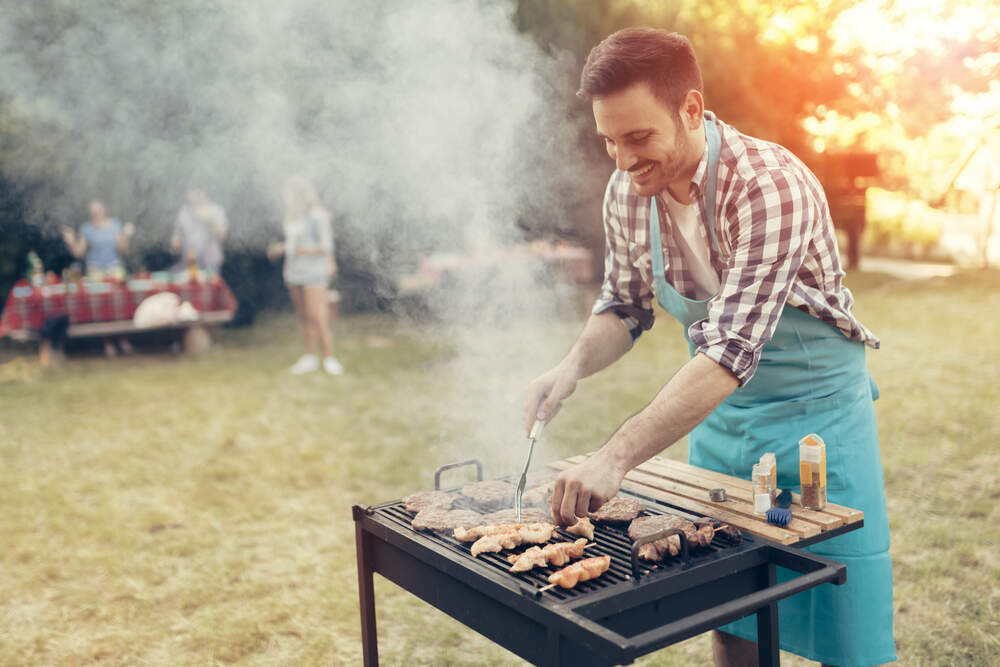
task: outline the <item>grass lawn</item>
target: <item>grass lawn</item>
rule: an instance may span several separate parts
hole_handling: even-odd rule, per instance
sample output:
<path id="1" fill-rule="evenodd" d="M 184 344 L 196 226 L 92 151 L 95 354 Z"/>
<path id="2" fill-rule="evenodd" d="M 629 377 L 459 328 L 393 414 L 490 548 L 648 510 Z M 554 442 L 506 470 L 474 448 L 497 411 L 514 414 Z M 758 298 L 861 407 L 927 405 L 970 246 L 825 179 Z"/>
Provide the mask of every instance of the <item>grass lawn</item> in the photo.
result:
<path id="1" fill-rule="evenodd" d="M 108 360 L 82 354 L 55 371 L 42 372 L 27 348 L 0 347 L 0 665 L 153 664 L 357 665 L 361 660 L 351 504 L 383 502 L 431 485 L 435 467 L 471 455 L 483 457 L 488 475 L 512 472 L 522 454 L 518 387 L 553 362 L 573 340 L 581 320 L 450 336 L 380 316 L 346 317 L 337 324 L 338 353 L 347 375 L 292 377 L 286 370 L 300 352 L 295 323 L 288 314 L 274 314 L 248 330 L 220 330 L 216 347 L 195 361 L 160 353 Z M 851 275 L 859 317 L 883 339 L 883 349 L 868 356 L 882 395 L 877 404 L 893 541 L 896 629 L 901 665 L 988 665 L 1000 662 L 1000 511 L 1000 272 L 966 272 L 950 278 L 905 282 L 874 274 Z M 642 405 L 686 357 L 678 326 L 664 316 L 629 356 L 600 376 L 584 381 L 547 431 L 536 455 L 540 462 L 596 448 L 619 422 Z M 384 580 L 376 583 L 381 658 L 388 665 L 522 664 L 513 656 Z M 641 665 L 710 665 L 708 639 L 704 635 L 651 655 Z M 680 444 L 667 455 L 684 458 Z M 786 664 L 807 664 L 789 655 Z"/>

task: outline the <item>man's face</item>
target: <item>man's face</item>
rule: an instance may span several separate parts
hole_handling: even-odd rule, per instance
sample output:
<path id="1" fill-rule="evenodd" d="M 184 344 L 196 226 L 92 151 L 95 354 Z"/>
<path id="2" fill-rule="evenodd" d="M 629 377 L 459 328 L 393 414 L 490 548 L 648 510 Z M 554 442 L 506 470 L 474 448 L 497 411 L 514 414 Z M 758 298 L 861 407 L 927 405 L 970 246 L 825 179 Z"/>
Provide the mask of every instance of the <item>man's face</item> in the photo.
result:
<path id="1" fill-rule="evenodd" d="M 617 169 L 629 172 L 633 189 L 640 196 L 653 196 L 674 183 L 673 192 L 687 194 L 689 181 L 701 157 L 702 145 L 695 141 L 692 133 L 665 104 L 655 97 L 648 84 L 639 82 L 619 92 L 593 100 L 593 110 L 598 134 L 603 138 L 609 155 L 616 163 Z"/>

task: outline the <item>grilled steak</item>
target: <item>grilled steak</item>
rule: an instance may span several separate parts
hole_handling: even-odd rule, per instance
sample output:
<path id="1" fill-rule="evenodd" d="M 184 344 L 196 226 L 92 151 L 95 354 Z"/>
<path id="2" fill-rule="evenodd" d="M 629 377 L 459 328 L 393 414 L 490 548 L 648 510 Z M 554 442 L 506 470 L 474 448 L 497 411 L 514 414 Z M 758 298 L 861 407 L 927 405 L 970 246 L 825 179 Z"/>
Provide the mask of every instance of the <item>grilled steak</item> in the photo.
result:
<path id="1" fill-rule="evenodd" d="M 557 472 L 549 470 L 541 470 L 537 471 L 531 471 L 527 474 L 526 481 L 527 488 L 537 487 L 546 484 L 550 482 L 554 482 L 558 474 Z"/>
<path id="2" fill-rule="evenodd" d="M 628 497 L 620 495 L 617 495 L 610 499 L 595 512 L 589 513 L 589 517 L 595 521 L 600 521 L 618 523 L 623 523 L 631 521 L 637 517 L 643 510 L 643 505 L 638 501 Z"/>
<path id="3" fill-rule="evenodd" d="M 512 524 L 517 522 L 516 512 L 513 508 L 509 508 L 486 514 L 481 517 L 481 523 L 486 525 L 493 524 Z M 522 509 L 521 523 L 551 522 L 551 517 L 548 512 L 544 512 L 537 509 Z"/>
<path id="4" fill-rule="evenodd" d="M 417 513 L 411 524 L 415 530 L 426 530 L 446 532 L 450 532 L 459 527 L 468 527 L 480 524 L 482 517 L 479 513 L 469 510 L 455 510 L 430 507 Z"/>
<path id="5" fill-rule="evenodd" d="M 421 491 L 406 496 L 402 500 L 407 511 L 416 513 L 428 508 L 451 509 L 456 501 L 461 497 L 457 494 L 440 491 Z"/>
<path id="6" fill-rule="evenodd" d="M 465 485 L 461 490 L 461 494 L 470 500 L 474 508 L 483 512 L 489 512 L 512 506 L 514 493 L 514 487 L 508 482 L 497 480 L 487 480 Z"/>
<path id="7" fill-rule="evenodd" d="M 683 532 L 690 548 L 709 546 L 715 531 L 710 522 L 701 522 L 697 525 L 679 516 L 667 514 L 639 517 L 632 521 L 628 529 L 628 535 L 634 542 L 642 537 L 653 534 L 662 530 L 674 528 L 679 529 Z M 676 535 L 672 535 L 641 546 L 638 553 L 639 557 L 651 561 L 661 561 L 667 555 L 677 555 L 680 551 L 680 538 Z"/>
<path id="8" fill-rule="evenodd" d="M 522 503 L 527 506 L 548 507 L 554 490 L 554 479 L 540 485 L 526 490 L 522 497 Z"/>

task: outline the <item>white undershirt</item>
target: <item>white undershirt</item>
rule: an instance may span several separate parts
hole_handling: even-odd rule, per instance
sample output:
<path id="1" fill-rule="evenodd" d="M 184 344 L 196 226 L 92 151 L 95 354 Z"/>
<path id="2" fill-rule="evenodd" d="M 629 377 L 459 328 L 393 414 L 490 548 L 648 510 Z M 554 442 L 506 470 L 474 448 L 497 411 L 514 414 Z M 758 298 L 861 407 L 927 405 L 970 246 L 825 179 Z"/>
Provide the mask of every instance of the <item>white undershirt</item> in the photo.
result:
<path id="1" fill-rule="evenodd" d="M 720 280 L 711 264 L 707 233 L 701 218 L 699 205 L 695 202 L 686 205 L 679 202 L 666 190 L 663 197 L 667 207 L 674 232 L 672 236 L 684 260 L 684 265 L 690 272 L 697 289 L 696 295 L 685 294 L 686 297 L 699 300 L 708 298 L 716 294 L 720 285 Z"/>

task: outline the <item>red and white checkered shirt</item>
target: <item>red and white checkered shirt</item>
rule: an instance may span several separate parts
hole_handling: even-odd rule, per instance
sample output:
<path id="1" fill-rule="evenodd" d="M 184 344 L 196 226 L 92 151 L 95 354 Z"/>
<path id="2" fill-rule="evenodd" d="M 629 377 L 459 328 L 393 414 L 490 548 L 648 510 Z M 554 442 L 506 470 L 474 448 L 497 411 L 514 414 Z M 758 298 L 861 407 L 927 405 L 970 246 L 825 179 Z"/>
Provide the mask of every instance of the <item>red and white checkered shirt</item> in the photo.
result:
<path id="1" fill-rule="evenodd" d="M 838 328 L 848 337 L 878 349 L 880 341 L 851 314 L 853 296 L 844 284 L 834 228 L 822 186 L 804 164 L 783 146 L 744 135 L 706 111 L 706 116 L 715 120 L 721 134 L 721 152 L 718 169 L 714 224 L 719 250 L 708 240 L 711 264 L 721 278 L 719 292 L 708 301 L 708 317 L 689 326 L 688 333 L 697 350 L 733 372 L 743 385 L 754 375 L 763 346 L 771 339 L 786 302 Z M 593 313 L 611 310 L 620 316 L 635 338 L 653 325 L 653 282 L 649 229 L 649 199 L 634 194 L 628 173 L 616 170 L 609 180 L 604 200 L 605 252 L 605 279 Z M 695 298 L 696 286 L 672 235 L 671 224 L 661 194 L 658 198 L 666 280 L 684 297 Z M 702 213 L 707 175 L 707 150 L 690 183 L 690 193 Z"/>

